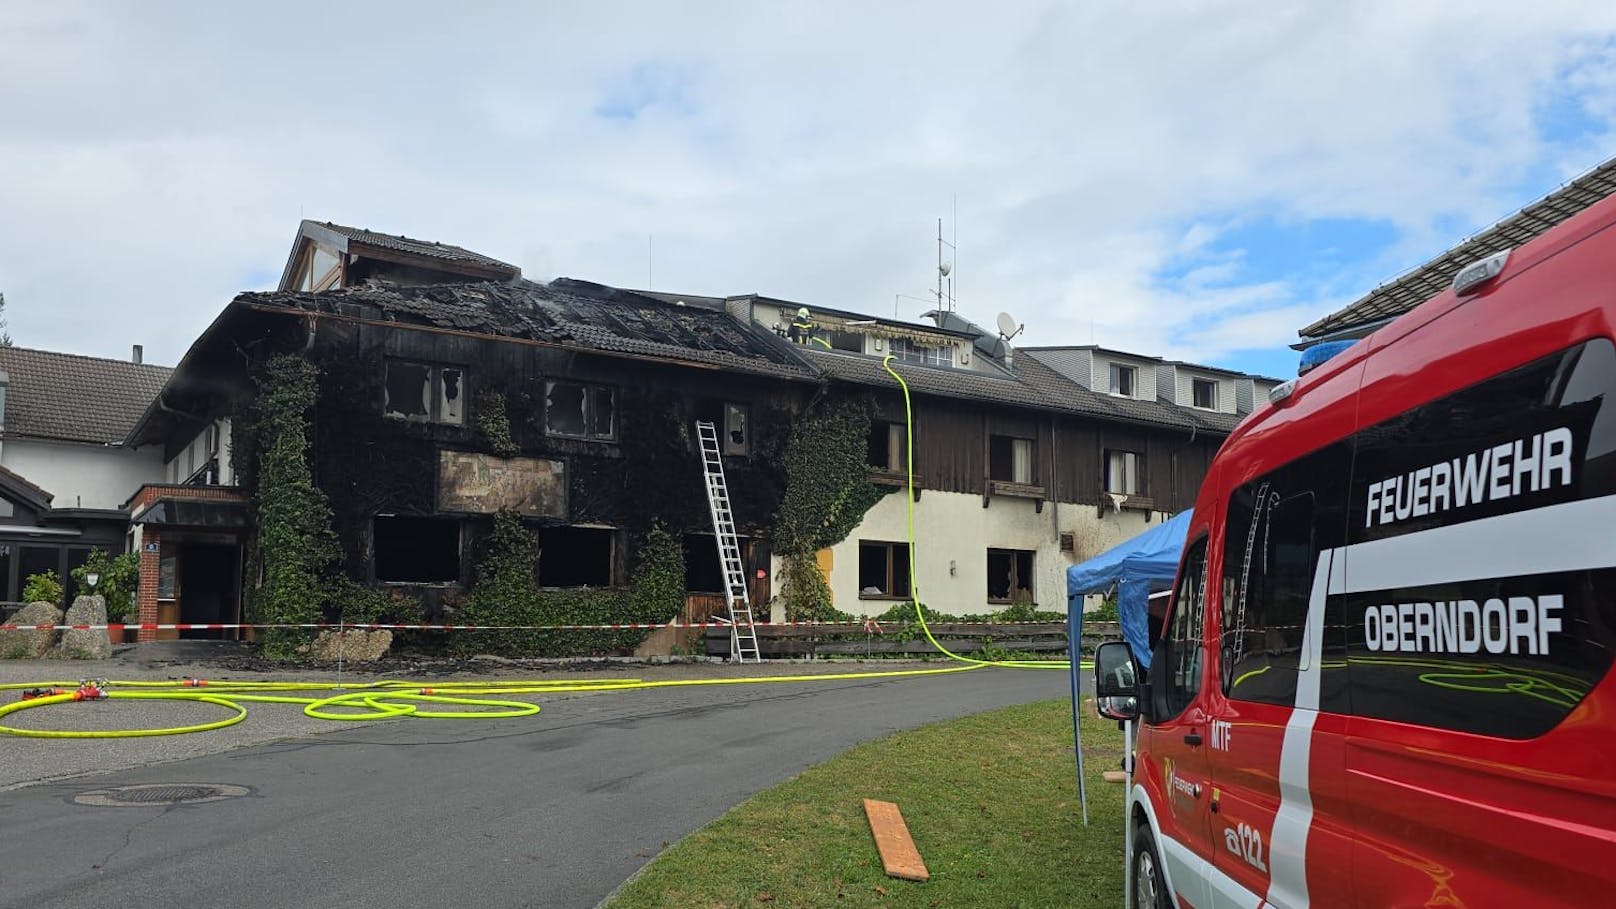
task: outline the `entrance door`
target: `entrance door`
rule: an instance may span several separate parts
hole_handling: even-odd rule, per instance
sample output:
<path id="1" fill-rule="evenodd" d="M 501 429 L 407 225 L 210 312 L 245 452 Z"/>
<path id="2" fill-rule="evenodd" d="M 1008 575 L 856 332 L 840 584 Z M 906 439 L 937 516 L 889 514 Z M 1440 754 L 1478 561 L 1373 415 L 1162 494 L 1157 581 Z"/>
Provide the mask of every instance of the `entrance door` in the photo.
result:
<path id="1" fill-rule="evenodd" d="M 179 588 L 179 622 L 201 624 L 236 623 L 239 613 L 239 548 L 231 545 L 188 543 L 181 548 Z M 240 636 L 237 630 L 185 630 L 179 636 L 188 639 L 233 639 Z"/>

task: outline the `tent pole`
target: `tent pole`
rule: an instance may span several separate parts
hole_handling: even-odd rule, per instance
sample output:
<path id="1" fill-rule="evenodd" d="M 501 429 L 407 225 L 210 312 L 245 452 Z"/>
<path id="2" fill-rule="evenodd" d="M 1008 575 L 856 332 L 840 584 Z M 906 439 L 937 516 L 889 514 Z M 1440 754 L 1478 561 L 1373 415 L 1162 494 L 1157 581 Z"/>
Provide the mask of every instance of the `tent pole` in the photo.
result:
<path id="1" fill-rule="evenodd" d="M 1077 785 L 1084 827 L 1089 825 L 1080 726 L 1081 694 L 1081 659 L 1083 604 L 1081 597 L 1069 596 L 1068 604 L 1069 656 L 1074 735 L 1074 749 L 1076 760 Z"/>

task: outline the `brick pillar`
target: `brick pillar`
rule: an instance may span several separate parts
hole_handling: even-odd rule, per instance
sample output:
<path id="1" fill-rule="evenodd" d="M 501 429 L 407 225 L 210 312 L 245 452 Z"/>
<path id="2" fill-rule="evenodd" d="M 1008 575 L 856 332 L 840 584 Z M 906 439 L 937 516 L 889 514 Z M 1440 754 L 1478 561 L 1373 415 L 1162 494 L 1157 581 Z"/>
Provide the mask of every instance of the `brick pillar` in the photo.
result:
<path id="1" fill-rule="evenodd" d="M 140 569 L 138 600 L 138 621 L 143 624 L 152 624 L 158 622 L 158 593 L 161 553 L 161 531 L 153 525 L 144 525 L 141 534 Z M 143 629 L 138 632 L 137 640 L 142 643 L 158 639 L 156 630 Z"/>

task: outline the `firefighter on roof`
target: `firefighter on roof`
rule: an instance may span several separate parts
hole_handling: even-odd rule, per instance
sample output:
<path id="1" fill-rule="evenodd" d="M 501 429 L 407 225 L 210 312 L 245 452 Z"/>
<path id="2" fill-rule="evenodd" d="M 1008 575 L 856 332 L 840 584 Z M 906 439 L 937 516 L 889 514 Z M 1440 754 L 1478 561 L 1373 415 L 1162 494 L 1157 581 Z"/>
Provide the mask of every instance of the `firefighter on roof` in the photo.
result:
<path id="1" fill-rule="evenodd" d="M 805 344 L 811 340 L 814 328 L 808 307 L 800 307 L 788 330 L 788 338 L 796 343 Z"/>

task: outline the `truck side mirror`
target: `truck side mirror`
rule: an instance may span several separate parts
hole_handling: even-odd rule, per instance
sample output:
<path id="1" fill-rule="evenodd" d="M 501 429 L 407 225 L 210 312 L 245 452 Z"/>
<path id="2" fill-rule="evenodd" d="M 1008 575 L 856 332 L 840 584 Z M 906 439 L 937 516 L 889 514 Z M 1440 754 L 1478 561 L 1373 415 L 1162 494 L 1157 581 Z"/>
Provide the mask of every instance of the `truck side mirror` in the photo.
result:
<path id="1" fill-rule="evenodd" d="M 1136 718 L 1139 713 L 1137 697 L 1137 671 L 1129 646 L 1123 642 L 1106 642 L 1097 648 L 1095 656 L 1095 686 L 1096 708 L 1101 715 L 1114 720 L 1127 721 Z"/>

